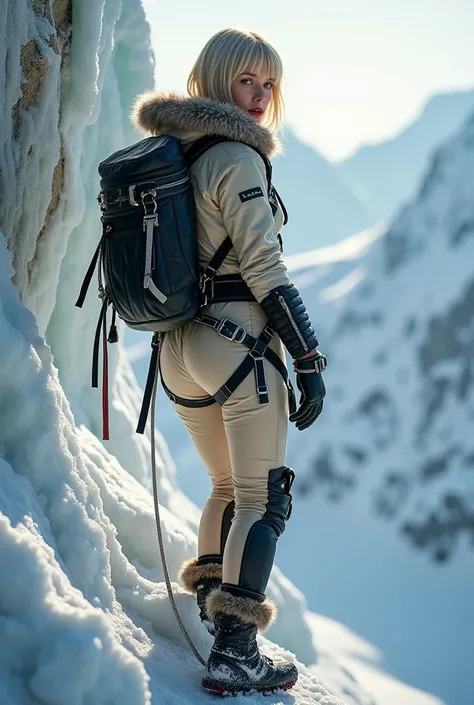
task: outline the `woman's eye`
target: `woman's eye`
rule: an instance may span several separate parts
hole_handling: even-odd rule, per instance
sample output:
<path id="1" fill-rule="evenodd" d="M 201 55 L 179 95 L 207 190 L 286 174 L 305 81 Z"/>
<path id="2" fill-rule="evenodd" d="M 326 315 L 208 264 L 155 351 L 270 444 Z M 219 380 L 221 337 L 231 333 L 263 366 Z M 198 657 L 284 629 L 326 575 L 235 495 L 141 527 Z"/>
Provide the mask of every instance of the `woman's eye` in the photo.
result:
<path id="1" fill-rule="evenodd" d="M 248 78 L 243 78 L 245 79 L 241 79 L 241 83 L 245 85 L 252 85 L 252 79 Z M 264 85 L 265 88 L 270 90 L 273 88 L 274 84 L 270 82 L 266 82 Z"/>

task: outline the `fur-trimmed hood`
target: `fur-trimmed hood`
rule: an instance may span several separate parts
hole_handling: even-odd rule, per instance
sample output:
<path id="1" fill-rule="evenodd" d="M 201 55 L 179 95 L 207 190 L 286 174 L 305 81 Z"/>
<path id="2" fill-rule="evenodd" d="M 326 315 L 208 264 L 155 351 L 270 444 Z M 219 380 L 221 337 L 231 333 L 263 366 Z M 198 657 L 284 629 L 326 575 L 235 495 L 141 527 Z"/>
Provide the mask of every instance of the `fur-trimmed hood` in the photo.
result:
<path id="1" fill-rule="evenodd" d="M 280 148 L 278 140 L 269 130 L 259 125 L 239 107 L 233 104 L 207 98 L 189 98 L 173 93 L 147 92 L 138 97 L 132 110 L 131 119 L 135 126 L 147 135 L 155 135 L 172 134 L 183 139 L 190 135 L 219 135 L 234 141 L 246 143 L 270 157 L 277 153 Z"/>

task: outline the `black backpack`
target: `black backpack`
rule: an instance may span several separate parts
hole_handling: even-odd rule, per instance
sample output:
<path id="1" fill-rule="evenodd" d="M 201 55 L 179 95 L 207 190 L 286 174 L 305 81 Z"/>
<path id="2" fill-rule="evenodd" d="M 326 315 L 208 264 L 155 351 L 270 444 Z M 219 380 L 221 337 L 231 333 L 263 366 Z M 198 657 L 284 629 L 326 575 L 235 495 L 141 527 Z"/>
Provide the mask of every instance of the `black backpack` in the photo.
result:
<path id="1" fill-rule="evenodd" d="M 215 275 L 232 247 L 230 236 L 226 237 L 206 268 L 200 272 L 197 255 L 196 215 L 194 198 L 188 168 L 212 146 L 229 140 L 219 136 L 206 136 L 194 142 L 185 155 L 178 139 L 172 136 L 148 137 L 114 153 L 99 164 L 100 190 L 98 201 L 101 209 L 102 235 L 83 282 L 76 306 L 82 307 L 91 280 L 98 263 L 98 290 L 102 305 L 94 340 L 92 370 L 92 387 L 98 387 L 99 348 L 102 337 L 103 361 L 103 438 L 108 439 L 107 343 L 117 343 L 116 314 L 132 329 L 162 333 L 182 327 L 196 316 L 214 288 Z M 275 213 L 275 196 L 282 203 L 271 183 L 271 164 L 266 156 L 258 152 L 265 162 L 271 206 Z M 223 293 L 231 284 L 233 293 L 244 282 L 222 282 Z M 112 306 L 111 327 L 107 333 L 107 310 Z M 139 433 L 144 428 L 142 409 Z"/>

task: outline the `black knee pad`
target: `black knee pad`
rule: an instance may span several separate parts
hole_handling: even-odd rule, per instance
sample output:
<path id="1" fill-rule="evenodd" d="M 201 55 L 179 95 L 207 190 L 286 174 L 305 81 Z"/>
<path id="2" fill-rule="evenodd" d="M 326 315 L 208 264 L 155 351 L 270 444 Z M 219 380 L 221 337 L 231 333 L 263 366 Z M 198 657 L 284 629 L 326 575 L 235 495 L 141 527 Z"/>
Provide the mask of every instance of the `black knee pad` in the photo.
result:
<path id="1" fill-rule="evenodd" d="M 268 499 L 265 512 L 261 519 L 252 525 L 248 534 L 242 558 L 239 580 L 239 586 L 247 590 L 264 594 L 271 570 L 273 565 L 278 537 L 282 534 L 285 528 L 285 524 L 291 515 L 292 501 L 290 490 L 295 477 L 294 471 L 290 468 L 285 466 L 270 470 L 268 482 Z"/>
<path id="2" fill-rule="evenodd" d="M 269 474 L 268 491 L 268 500 L 266 510 L 262 520 L 274 525 L 275 530 L 278 536 L 285 530 L 285 522 L 290 518 L 292 509 L 292 496 L 290 492 L 295 476 L 294 471 L 288 467 L 284 466 L 279 468 L 271 470 Z"/>

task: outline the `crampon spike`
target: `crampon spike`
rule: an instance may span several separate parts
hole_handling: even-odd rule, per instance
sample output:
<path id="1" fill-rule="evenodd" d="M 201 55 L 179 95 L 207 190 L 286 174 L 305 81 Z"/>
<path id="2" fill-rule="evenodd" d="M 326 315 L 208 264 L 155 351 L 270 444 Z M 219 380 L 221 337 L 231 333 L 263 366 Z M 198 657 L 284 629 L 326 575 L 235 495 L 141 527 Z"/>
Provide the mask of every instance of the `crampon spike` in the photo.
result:
<path id="1" fill-rule="evenodd" d="M 210 692 L 214 693 L 223 697 L 260 693 L 264 695 L 277 693 L 279 691 L 285 691 L 291 689 L 296 684 L 296 680 L 285 685 L 279 686 L 274 688 L 262 687 L 255 685 L 251 687 L 240 687 L 236 686 L 234 687 L 224 686 L 216 683 L 211 680 L 203 679 L 202 684 L 203 687 Z"/>

